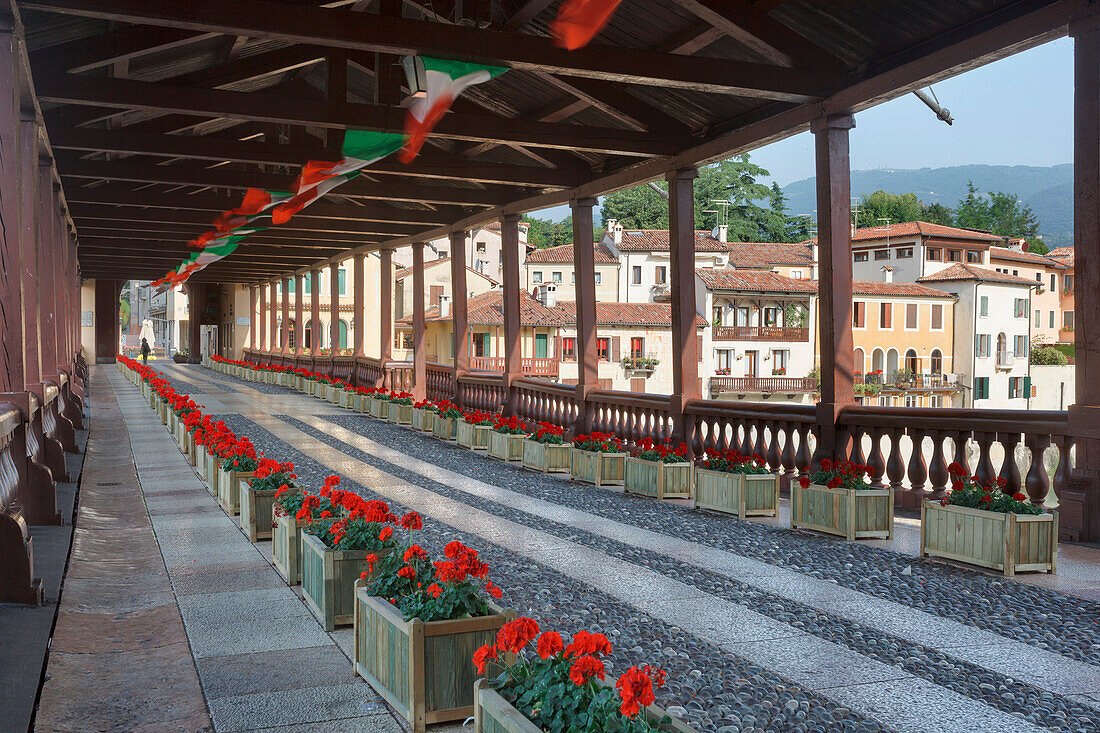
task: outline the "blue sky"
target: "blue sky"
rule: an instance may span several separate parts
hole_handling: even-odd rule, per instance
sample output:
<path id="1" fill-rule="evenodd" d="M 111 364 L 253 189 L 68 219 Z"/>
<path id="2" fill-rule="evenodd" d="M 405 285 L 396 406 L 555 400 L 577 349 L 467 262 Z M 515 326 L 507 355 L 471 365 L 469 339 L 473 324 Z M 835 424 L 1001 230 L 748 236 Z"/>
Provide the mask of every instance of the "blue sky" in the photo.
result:
<path id="1" fill-rule="evenodd" d="M 941 104 L 950 110 L 956 122 L 951 127 L 942 122 L 913 95 L 907 95 L 858 114 L 851 136 L 851 164 L 853 169 L 941 167 L 966 164 L 1027 165 L 1044 166 L 1072 162 L 1072 40 L 1065 38 L 990 64 L 935 85 L 933 89 Z M 813 142 L 810 133 L 803 133 L 750 153 L 754 162 L 769 170 L 781 186 L 813 175 Z M 569 213 L 565 206 L 533 213 L 538 217 L 559 220 Z"/>

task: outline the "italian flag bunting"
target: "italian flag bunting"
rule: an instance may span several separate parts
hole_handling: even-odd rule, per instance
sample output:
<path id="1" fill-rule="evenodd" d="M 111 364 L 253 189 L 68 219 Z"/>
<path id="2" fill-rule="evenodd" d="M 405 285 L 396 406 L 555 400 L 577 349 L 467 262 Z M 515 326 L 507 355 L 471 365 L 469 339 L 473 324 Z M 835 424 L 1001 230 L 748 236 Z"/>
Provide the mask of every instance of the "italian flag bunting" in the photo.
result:
<path id="1" fill-rule="evenodd" d="M 405 128 L 408 139 L 399 159 L 404 163 L 409 163 L 416 157 L 426 140 L 427 136 L 446 113 L 454 101 L 469 87 L 486 82 L 506 72 L 508 68 L 446 60 L 422 56 L 418 59 L 423 62 L 426 74 L 426 97 L 415 100 L 409 108 L 406 118 Z"/>
<path id="2" fill-rule="evenodd" d="M 575 50 L 586 46 L 606 25 L 622 0 L 567 0 L 560 6 L 557 18 L 550 26 L 556 45 L 569 50 Z"/>

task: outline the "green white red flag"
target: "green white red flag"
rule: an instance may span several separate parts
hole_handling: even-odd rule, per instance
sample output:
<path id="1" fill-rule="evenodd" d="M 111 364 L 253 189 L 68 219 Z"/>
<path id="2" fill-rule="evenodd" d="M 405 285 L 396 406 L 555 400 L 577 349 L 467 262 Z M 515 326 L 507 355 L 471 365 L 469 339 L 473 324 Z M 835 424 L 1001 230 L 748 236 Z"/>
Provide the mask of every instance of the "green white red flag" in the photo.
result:
<path id="1" fill-rule="evenodd" d="M 560 6 L 557 18 L 550 26 L 556 45 L 572 51 L 586 46 L 606 25 L 622 0 L 567 0 Z"/>
<path id="2" fill-rule="evenodd" d="M 443 117 L 457 98 L 469 87 L 486 82 L 506 72 L 507 68 L 421 56 L 425 71 L 426 96 L 416 99 L 409 108 L 406 116 L 405 129 L 408 139 L 399 159 L 406 164 L 415 159 L 430 132 Z"/>

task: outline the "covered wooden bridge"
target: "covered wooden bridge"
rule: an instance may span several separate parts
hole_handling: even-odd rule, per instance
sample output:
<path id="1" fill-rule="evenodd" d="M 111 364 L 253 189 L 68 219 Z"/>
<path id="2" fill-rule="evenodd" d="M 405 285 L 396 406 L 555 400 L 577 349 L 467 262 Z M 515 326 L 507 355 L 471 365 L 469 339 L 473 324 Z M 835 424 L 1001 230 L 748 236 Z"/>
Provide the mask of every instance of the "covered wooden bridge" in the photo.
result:
<path id="1" fill-rule="evenodd" d="M 0 326 L 3 471 L 0 475 L 0 601 L 33 597 L 24 523 L 55 521 L 50 474 L 79 421 L 85 386 L 80 331 L 94 310 L 95 361 L 114 360 L 119 288 L 128 279 L 159 279 L 195 251 L 187 245 L 251 187 L 286 191 L 306 160 L 337 160 L 344 129 L 401 132 L 405 125 L 403 57 L 415 54 L 507 67 L 509 72 L 467 91 L 437 125 L 414 163 L 385 158 L 287 223 L 253 234 L 236 252 L 194 274 L 186 284 L 195 304 L 215 285 L 250 286 L 248 358 L 256 362 L 303 365 L 366 384 L 406 385 L 416 394 L 586 429 L 610 430 L 630 439 L 659 434 L 687 440 L 696 452 L 730 443 L 762 454 L 788 476 L 827 455 L 857 455 L 874 468 L 874 483 L 894 487 L 904 507 L 945 490 L 948 465 L 970 437 L 980 446 L 979 477 L 999 475 L 1040 503 L 1056 489 L 1065 539 L 1100 540 L 1100 96 L 1100 13 L 1085 0 L 837 0 L 626 0 L 589 47 L 566 52 L 548 37 L 559 4 L 544 0 L 234 0 L 23 0 L 4 4 L 0 68 Z M 1075 39 L 1074 73 L 1077 404 L 1064 413 L 867 407 L 854 404 L 848 139 L 860 111 L 941 79 L 1068 34 Z M 810 129 L 815 136 L 820 248 L 821 400 L 816 406 L 783 406 L 702 399 L 695 333 L 693 180 L 698 166 Z M 669 183 L 674 395 L 642 395 L 597 389 L 592 210 L 599 194 L 662 177 Z M 520 366 L 518 220 L 522 213 L 568 202 L 573 211 L 580 375 L 576 387 L 524 378 Z M 464 262 L 452 256 L 454 366 L 428 364 L 424 347 L 424 249 L 430 239 L 449 236 L 460 245 L 468 228 L 502 222 L 506 351 L 503 373 L 474 372 L 468 352 Z M 366 298 L 378 299 L 382 326 L 354 317 L 353 356 L 326 356 L 289 345 L 289 328 L 279 338 L 275 318 L 291 323 L 288 295 L 327 264 L 354 261 L 352 304 L 361 315 Z M 363 259 L 378 251 L 384 268 L 403 246 L 413 250 L 414 359 L 391 362 L 391 285 L 367 291 Z M 1032 450 L 1029 470 L 992 459 L 1021 444 Z M 902 435 L 934 445 L 929 461 L 918 450 L 906 462 L 898 446 Z M 1054 444 L 1060 456 L 1052 484 L 1041 455 Z M 93 282 L 95 302 L 80 303 L 80 284 Z M 297 298 L 293 319 L 302 333 L 304 304 Z M 316 323 L 320 302 L 314 287 L 309 314 Z M 341 307 L 335 286 L 329 308 Z"/>

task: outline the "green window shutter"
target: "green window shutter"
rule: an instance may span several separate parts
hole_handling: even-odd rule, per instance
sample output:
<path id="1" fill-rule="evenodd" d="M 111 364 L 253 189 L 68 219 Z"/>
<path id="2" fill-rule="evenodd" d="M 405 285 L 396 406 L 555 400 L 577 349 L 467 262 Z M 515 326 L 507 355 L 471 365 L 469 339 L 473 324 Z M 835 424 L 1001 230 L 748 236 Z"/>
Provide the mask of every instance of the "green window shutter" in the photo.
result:
<path id="1" fill-rule="evenodd" d="M 1009 378 L 1008 383 L 1008 396 L 1010 399 L 1014 397 L 1014 388 L 1016 384 L 1016 378 Z"/>
<path id="2" fill-rule="evenodd" d="M 338 270 L 338 295 L 345 295 L 346 285 L 346 270 L 342 268 Z"/>
<path id="3" fill-rule="evenodd" d="M 311 272 L 304 278 L 305 286 L 305 290 L 304 294 L 310 295 L 312 291 L 312 280 L 313 276 Z"/>
<path id="4" fill-rule="evenodd" d="M 1026 398 L 1030 398 L 1031 394 L 1031 377 L 1027 375 L 1024 379 L 1024 392 L 1023 396 Z"/>

